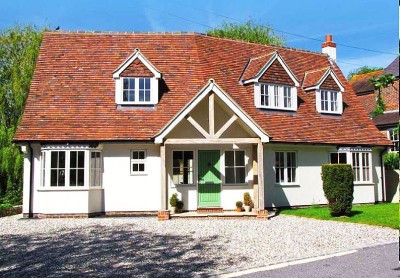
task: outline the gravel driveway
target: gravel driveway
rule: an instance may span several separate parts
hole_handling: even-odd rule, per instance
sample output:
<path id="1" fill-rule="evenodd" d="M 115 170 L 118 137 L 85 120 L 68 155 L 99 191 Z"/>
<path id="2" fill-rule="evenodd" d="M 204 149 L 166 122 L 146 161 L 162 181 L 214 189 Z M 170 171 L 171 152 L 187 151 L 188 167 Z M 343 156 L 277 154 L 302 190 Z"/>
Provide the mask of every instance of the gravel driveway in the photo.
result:
<path id="1" fill-rule="evenodd" d="M 101 218 L 79 219 L 22 219 L 20 215 L 0 218 L 0 276 L 12 277 L 41 276 L 59 277 L 64 276 L 101 276 L 105 277 L 118 276 L 153 277 L 188 277 L 208 275 L 267 265 L 280 262 L 391 242 L 398 242 L 398 231 L 393 229 L 329 221 L 323 221 L 280 215 L 269 220 L 206 220 L 180 219 L 168 221 L 157 221 L 156 217 L 142 218 Z"/>

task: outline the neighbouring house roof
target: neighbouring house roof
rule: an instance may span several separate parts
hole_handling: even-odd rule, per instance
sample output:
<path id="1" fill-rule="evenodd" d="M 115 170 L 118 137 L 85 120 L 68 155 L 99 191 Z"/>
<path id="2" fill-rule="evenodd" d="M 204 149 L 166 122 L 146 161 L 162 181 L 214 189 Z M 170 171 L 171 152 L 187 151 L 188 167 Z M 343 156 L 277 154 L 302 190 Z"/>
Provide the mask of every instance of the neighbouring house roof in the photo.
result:
<path id="1" fill-rule="evenodd" d="M 323 54 L 288 48 L 264 45 L 212 37 L 200 34 L 188 33 L 73 33 L 61 32 L 45 32 L 42 43 L 23 118 L 14 138 L 16 142 L 34 141 L 39 142 L 125 141 L 153 141 L 155 136 L 207 85 L 208 80 L 212 78 L 231 99 L 269 136 L 270 142 L 327 144 L 374 145 L 386 145 L 390 144 L 376 128 L 354 93 L 351 87 L 335 63 L 331 64 L 327 56 Z M 319 114 L 316 109 L 315 96 L 312 92 L 306 92 L 300 87 L 296 88 L 299 102 L 297 111 L 289 113 L 256 108 L 254 104 L 254 87 L 252 83 L 244 85 L 240 84 L 239 80 L 249 62 L 256 57 L 268 56 L 278 50 L 279 55 L 297 80 L 302 80 L 306 72 L 332 67 L 333 71 L 345 89 L 343 95 L 344 111 L 342 116 L 328 116 Z M 160 99 L 155 107 L 132 107 L 128 109 L 119 109 L 115 101 L 115 84 L 113 78 L 113 72 L 138 49 L 162 76 L 159 83 Z"/>
<path id="2" fill-rule="evenodd" d="M 391 111 L 385 112 L 385 113 L 374 118 L 373 121 L 374 122 L 376 126 L 380 127 L 381 126 L 397 126 L 397 123 L 398 125 L 400 119 L 399 115 L 399 111 L 398 110 L 396 111 Z"/>
<path id="3" fill-rule="evenodd" d="M 349 81 L 354 91 L 358 94 L 372 93 L 374 92 L 374 88 L 373 84 L 368 81 L 373 77 L 381 75 L 383 72 L 383 70 L 380 70 L 376 71 L 363 74 L 354 75 Z"/>
<path id="4" fill-rule="evenodd" d="M 399 77 L 399 57 L 397 56 L 393 62 L 387 67 L 384 69 L 383 74 L 391 73 L 392 74 L 397 77 Z"/>

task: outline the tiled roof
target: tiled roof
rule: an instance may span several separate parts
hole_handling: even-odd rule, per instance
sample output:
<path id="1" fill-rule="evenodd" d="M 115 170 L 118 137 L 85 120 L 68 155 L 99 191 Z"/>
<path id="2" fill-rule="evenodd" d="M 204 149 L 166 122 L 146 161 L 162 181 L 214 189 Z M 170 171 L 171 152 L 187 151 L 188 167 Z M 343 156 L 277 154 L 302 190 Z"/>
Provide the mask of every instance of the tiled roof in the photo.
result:
<path id="1" fill-rule="evenodd" d="M 373 77 L 378 76 L 382 74 L 384 70 L 380 70 L 376 71 L 363 74 L 355 75 L 349 80 L 350 83 L 354 91 L 358 94 L 370 92 L 374 92 L 374 86 L 368 81 Z"/>
<path id="2" fill-rule="evenodd" d="M 397 56 L 393 62 L 386 68 L 384 69 L 383 73 L 385 74 L 390 73 L 397 77 L 399 77 L 399 57 Z"/>
<path id="3" fill-rule="evenodd" d="M 255 58 L 251 58 L 242 76 L 242 80 L 248 80 L 255 77 L 261 70 L 264 65 L 268 62 L 269 62 L 272 57 L 276 53 L 275 51 Z"/>
<path id="4" fill-rule="evenodd" d="M 314 86 L 318 83 L 329 68 L 329 67 L 319 69 L 310 71 L 306 71 L 304 75 L 303 84 L 303 88 L 313 87 Z"/>
<path id="5" fill-rule="evenodd" d="M 307 71 L 312 71 L 331 66 L 327 55 L 311 52 L 211 37 L 198 34 L 150 34 L 45 32 L 35 72 L 22 121 L 15 135 L 15 141 L 52 141 L 56 142 L 153 140 L 154 136 L 192 99 L 207 82 L 211 78 L 269 135 L 272 142 L 327 144 L 376 145 L 390 144 L 376 128 L 368 116 L 343 75 L 334 63 L 333 69 L 345 88 L 343 95 L 345 106 L 343 116 L 322 116 L 315 110 L 315 94 L 307 93 L 298 87 L 299 108 L 296 113 L 273 112 L 255 108 L 254 103 L 254 88 L 252 84 L 240 85 L 238 81 L 249 60 L 278 50 L 280 55 L 299 81 Z M 137 47 L 162 74 L 159 103 L 153 108 L 145 108 L 117 109 L 115 102 L 115 86 L 112 74 L 122 62 L 132 54 Z"/>
<path id="6" fill-rule="evenodd" d="M 385 113 L 374 118 L 373 121 L 374 122 L 376 126 L 395 125 L 397 125 L 398 124 L 400 119 L 399 116 L 399 112 L 398 110 L 396 111 L 385 112 Z"/>

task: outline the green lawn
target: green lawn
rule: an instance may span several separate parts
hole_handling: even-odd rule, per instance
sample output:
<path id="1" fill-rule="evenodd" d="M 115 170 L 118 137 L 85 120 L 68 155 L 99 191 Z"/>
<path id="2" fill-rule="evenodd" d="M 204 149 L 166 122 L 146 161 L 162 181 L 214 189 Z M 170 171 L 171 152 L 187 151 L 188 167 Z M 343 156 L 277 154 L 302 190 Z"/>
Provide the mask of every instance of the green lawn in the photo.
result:
<path id="1" fill-rule="evenodd" d="M 371 225 L 383 226 L 393 228 L 399 228 L 399 203 L 384 203 L 386 204 L 366 205 L 353 205 L 352 211 L 350 217 L 334 217 L 330 216 L 329 209 L 326 207 L 317 207 L 313 206 L 308 208 L 290 209 L 283 209 L 279 212 L 282 214 L 313 218 L 324 220 L 330 220 L 346 222 L 359 223 Z"/>

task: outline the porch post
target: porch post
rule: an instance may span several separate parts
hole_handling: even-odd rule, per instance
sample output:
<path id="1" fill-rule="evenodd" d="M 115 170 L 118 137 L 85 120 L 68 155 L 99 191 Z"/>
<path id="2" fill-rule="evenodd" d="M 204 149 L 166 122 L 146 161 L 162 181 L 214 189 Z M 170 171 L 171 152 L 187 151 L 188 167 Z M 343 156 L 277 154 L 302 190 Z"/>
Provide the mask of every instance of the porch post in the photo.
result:
<path id="1" fill-rule="evenodd" d="M 258 205 L 259 210 L 264 210 L 265 208 L 264 195 L 264 168 L 263 161 L 264 163 L 263 153 L 264 155 L 263 145 L 261 141 L 260 140 L 257 144 L 257 149 L 258 173 L 258 201 L 259 207 Z"/>
<path id="2" fill-rule="evenodd" d="M 161 208 L 158 213 L 158 220 L 166 220 L 170 219 L 170 213 L 167 206 L 167 188 L 166 175 L 165 154 L 165 145 L 161 143 L 160 148 L 161 168 L 161 178 L 160 182 L 161 186 Z"/>
<path id="3" fill-rule="evenodd" d="M 166 174 L 165 155 L 165 145 L 160 145 L 160 149 L 161 167 L 161 210 L 167 210 L 167 195 L 166 178 Z"/>

